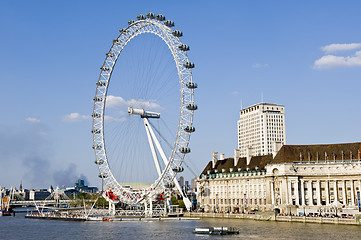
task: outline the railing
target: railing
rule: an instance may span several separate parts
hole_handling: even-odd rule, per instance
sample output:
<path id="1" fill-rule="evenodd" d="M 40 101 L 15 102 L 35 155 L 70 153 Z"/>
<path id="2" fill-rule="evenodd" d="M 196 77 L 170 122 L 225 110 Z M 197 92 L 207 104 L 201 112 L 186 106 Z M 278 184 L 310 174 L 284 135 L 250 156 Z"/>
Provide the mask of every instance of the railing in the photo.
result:
<path id="1" fill-rule="evenodd" d="M 44 205 L 61 204 L 67 204 L 73 201 L 71 200 L 38 200 L 32 201 L 34 200 L 22 201 L 16 201 L 12 200 L 10 203 L 10 205 L 27 206 L 34 206 L 35 204 L 37 205 L 41 205 L 46 204 Z"/>

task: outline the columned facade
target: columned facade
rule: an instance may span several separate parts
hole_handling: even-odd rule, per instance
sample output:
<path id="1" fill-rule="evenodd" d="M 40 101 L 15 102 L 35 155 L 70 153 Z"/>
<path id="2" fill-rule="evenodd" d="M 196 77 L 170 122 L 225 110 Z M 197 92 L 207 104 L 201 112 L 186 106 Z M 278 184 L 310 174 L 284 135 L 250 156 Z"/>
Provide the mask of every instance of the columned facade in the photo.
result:
<path id="1" fill-rule="evenodd" d="M 344 156 L 329 153 L 328 156 L 334 156 L 334 160 L 319 159 L 319 144 L 316 154 L 294 154 L 299 160 L 289 157 L 291 151 L 300 150 L 300 146 L 290 146 L 284 145 L 275 158 L 270 155 L 253 157 L 250 161 L 245 158 L 228 158 L 209 163 L 197 180 L 197 198 L 200 208 L 208 212 L 233 212 L 270 211 L 276 210 L 282 213 L 309 214 L 326 214 L 334 209 L 338 209 L 339 214 L 355 214 L 358 210 L 358 193 L 361 189 L 361 159 L 348 159 Z M 347 149 L 341 152 L 349 152 L 350 147 L 359 146 L 359 144 L 339 144 Z M 332 149 L 333 145 L 328 145 L 326 149 Z M 317 148 L 310 145 L 307 149 Z M 312 156 L 318 156 L 314 162 Z"/>
<path id="2" fill-rule="evenodd" d="M 306 207 L 317 210 L 321 207 L 329 207 L 332 203 L 339 202 L 346 207 L 357 208 L 357 192 L 360 188 L 361 168 L 361 163 L 354 163 L 322 163 L 310 165 L 301 163 L 292 165 L 298 168 L 298 172 L 291 172 L 289 167 L 291 164 L 287 163 L 277 164 L 268 164 L 266 172 L 259 172 L 219 174 L 211 177 L 204 176 L 198 179 L 198 187 L 202 192 L 199 199 L 201 204 L 205 211 L 216 212 L 239 212 L 259 210 L 270 210 L 278 207 L 282 211 L 286 211 L 287 207 L 291 206 L 298 207 Z M 352 165 L 352 170 L 345 174 L 340 173 L 339 169 L 348 168 Z M 324 168 L 330 169 L 327 173 L 317 170 Z M 354 187 L 357 182 L 357 188 Z"/>

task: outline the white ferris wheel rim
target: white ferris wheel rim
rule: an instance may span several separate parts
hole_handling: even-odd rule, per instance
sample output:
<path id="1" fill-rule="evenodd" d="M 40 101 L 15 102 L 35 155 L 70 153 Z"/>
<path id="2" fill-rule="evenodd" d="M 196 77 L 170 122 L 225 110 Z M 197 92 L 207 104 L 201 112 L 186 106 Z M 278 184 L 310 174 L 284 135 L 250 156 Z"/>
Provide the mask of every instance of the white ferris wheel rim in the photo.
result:
<path id="1" fill-rule="evenodd" d="M 138 21 L 129 21 L 129 27 L 120 30 L 120 35 L 114 40 L 112 45 L 101 68 L 101 72 L 97 84 L 96 92 L 94 100 L 93 116 L 93 147 L 100 176 L 104 183 L 106 192 L 110 190 L 118 197 L 120 201 L 129 204 L 134 204 L 138 202 L 151 192 L 164 189 L 167 183 L 171 183 L 177 174 L 172 169 L 180 168 L 186 153 L 190 151 L 188 147 L 190 138 L 191 131 L 185 131 L 186 128 L 193 128 L 193 113 L 197 107 L 194 103 L 194 87 L 189 87 L 189 83 L 193 83 L 191 70 L 194 66 L 187 66 L 189 62 L 186 52 L 188 50 L 182 50 L 179 46 L 183 45 L 179 39 L 182 34 L 180 31 L 172 30 L 170 26 L 166 26 L 162 19 L 158 19 L 141 17 Z M 108 88 L 112 73 L 119 56 L 126 45 L 135 37 L 144 33 L 149 33 L 158 36 L 166 43 L 172 54 L 177 68 L 179 80 L 180 92 L 180 107 L 178 128 L 176 138 L 171 155 L 167 164 L 159 178 L 148 188 L 140 192 L 134 192 L 120 185 L 114 176 L 109 166 L 106 150 L 104 135 L 104 113 Z"/>

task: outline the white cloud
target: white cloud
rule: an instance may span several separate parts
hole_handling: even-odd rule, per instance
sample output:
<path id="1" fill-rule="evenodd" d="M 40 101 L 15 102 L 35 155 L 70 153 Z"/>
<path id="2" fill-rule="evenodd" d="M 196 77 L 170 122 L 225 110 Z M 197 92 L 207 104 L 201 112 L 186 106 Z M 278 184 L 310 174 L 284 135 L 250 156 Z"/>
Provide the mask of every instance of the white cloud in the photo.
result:
<path id="1" fill-rule="evenodd" d="M 255 63 L 257 64 L 253 64 L 252 67 L 253 68 L 259 68 L 268 67 L 269 65 L 270 64 L 265 64 Z"/>
<path id="2" fill-rule="evenodd" d="M 87 115 L 82 115 L 78 113 L 70 113 L 70 114 L 63 117 L 63 121 L 66 122 L 78 122 L 91 119 L 91 117 Z"/>
<path id="3" fill-rule="evenodd" d="M 121 97 L 110 95 L 108 95 L 106 101 L 106 107 L 110 108 L 114 108 L 117 109 L 127 107 L 142 108 L 150 110 L 157 110 L 162 109 L 160 105 L 154 102 L 153 100 L 135 99 L 126 100 Z"/>
<path id="4" fill-rule="evenodd" d="M 361 66 L 361 51 L 357 51 L 354 55 L 350 56 L 344 56 L 326 55 L 315 61 L 313 68 L 316 69 L 328 69 L 338 67 L 352 67 Z"/>
<path id="5" fill-rule="evenodd" d="M 238 91 L 234 91 L 233 90 L 232 95 L 238 95 L 240 93 Z"/>
<path id="6" fill-rule="evenodd" d="M 27 119 L 26 117 L 26 121 L 30 122 L 31 123 L 40 123 L 40 120 L 35 118 L 28 117 Z"/>
<path id="7" fill-rule="evenodd" d="M 361 47 L 361 43 L 352 43 L 348 44 L 332 44 L 325 46 L 321 47 L 322 50 L 327 53 L 330 53 L 342 51 L 346 51 L 360 49 Z"/>

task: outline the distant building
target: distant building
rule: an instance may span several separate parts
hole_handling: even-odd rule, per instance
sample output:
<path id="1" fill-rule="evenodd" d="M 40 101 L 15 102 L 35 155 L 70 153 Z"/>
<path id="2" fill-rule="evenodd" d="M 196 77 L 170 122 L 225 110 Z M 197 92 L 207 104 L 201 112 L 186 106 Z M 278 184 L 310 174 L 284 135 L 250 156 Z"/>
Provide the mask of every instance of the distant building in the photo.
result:
<path id="1" fill-rule="evenodd" d="M 29 200 L 43 200 L 47 198 L 51 193 L 47 190 L 49 189 L 33 189 L 29 190 Z"/>
<path id="2" fill-rule="evenodd" d="M 181 188 L 182 187 L 184 186 L 184 177 L 182 176 L 180 176 L 178 180 L 178 182 Z"/>
<path id="3" fill-rule="evenodd" d="M 275 150 L 276 153 L 282 145 L 286 144 L 285 119 L 285 108 L 283 105 L 279 105 L 267 103 L 259 103 L 240 110 L 240 118 L 237 123 L 238 127 L 238 146 L 240 157 L 264 155 L 272 154 Z"/>
<path id="4" fill-rule="evenodd" d="M 274 155 L 253 156 L 249 159 L 235 155 L 234 157 L 221 160 L 214 154 L 212 160 L 207 165 L 197 180 L 197 198 L 199 207 L 205 211 L 214 212 L 244 212 L 268 210 L 276 210 L 282 213 L 307 214 L 334 214 L 336 204 L 344 207 L 338 210 L 338 214 L 354 214 L 358 212 L 358 204 L 360 200 L 361 184 L 361 143 L 356 143 L 315 145 L 285 145 Z"/>
<path id="5" fill-rule="evenodd" d="M 84 180 L 80 179 L 78 179 L 75 183 L 73 188 L 68 188 L 65 190 L 65 194 L 69 196 L 70 195 L 77 194 L 81 192 L 90 193 L 96 193 L 98 192 L 98 188 L 96 187 L 90 187 L 86 185 L 85 184 Z"/>
<path id="6" fill-rule="evenodd" d="M 194 192 L 196 191 L 196 182 L 197 178 L 193 178 L 192 180 L 191 178 L 191 187 Z"/>

